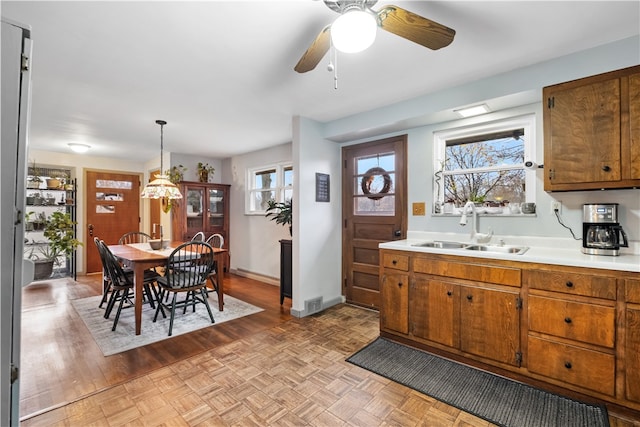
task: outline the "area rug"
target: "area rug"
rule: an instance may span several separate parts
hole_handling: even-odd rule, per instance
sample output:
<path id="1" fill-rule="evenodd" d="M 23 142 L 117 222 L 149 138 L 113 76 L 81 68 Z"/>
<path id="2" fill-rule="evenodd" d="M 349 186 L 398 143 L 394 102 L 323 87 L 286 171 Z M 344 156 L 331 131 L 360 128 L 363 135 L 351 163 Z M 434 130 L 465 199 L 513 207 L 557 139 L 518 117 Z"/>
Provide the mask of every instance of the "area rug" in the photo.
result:
<path id="1" fill-rule="evenodd" d="M 111 330 L 115 313 L 115 308 L 109 320 L 104 318 L 104 308 L 98 308 L 102 296 L 96 296 L 71 301 L 73 306 L 82 319 L 105 356 L 111 355 L 166 339 L 170 338 L 168 334 L 169 326 L 169 312 L 166 319 L 159 315 L 156 323 L 152 322 L 155 311 L 148 304 L 144 304 L 142 312 L 142 334 L 135 336 L 134 311 L 133 307 L 123 309 L 115 332 Z M 217 295 L 213 292 L 209 292 L 209 302 L 216 323 L 211 323 L 205 305 L 197 305 L 195 313 L 189 308 L 185 314 L 180 311 L 176 313 L 173 327 L 172 336 L 176 336 L 207 327 L 213 327 L 221 323 L 263 311 L 263 309 L 224 294 L 224 311 L 218 311 Z"/>
<path id="2" fill-rule="evenodd" d="M 500 426 L 511 427 L 554 427 L 558 426 L 569 427 L 608 427 L 609 423 L 606 408 L 577 401 L 551 393 L 461 364 L 382 338 L 377 339 L 348 358 L 349 362 L 437 399 L 450 405 Z"/>

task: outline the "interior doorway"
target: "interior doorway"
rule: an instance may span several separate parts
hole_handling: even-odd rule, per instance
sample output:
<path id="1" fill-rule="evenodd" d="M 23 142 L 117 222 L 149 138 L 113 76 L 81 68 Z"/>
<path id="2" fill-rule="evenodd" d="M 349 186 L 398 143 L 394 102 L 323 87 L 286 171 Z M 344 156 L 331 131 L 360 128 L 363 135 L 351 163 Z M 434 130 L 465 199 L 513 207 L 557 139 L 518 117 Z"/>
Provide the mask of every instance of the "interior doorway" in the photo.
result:
<path id="1" fill-rule="evenodd" d="M 378 309 L 380 304 L 379 285 L 379 242 L 402 239 L 406 237 L 407 220 L 407 178 L 406 173 L 407 135 L 394 137 L 350 146 L 342 148 L 344 167 L 342 180 L 343 186 L 343 242 L 342 253 L 343 293 L 348 303 Z"/>

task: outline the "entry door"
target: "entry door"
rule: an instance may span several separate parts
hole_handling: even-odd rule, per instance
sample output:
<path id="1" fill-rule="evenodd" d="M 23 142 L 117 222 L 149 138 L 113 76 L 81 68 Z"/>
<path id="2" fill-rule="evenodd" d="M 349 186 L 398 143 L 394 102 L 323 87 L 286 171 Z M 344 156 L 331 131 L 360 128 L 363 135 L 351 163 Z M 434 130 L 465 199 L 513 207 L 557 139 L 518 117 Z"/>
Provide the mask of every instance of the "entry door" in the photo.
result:
<path id="1" fill-rule="evenodd" d="M 406 165 L 407 139 L 405 135 L 342 148 L 342 154 L 344 162 L 343 185 L 343 292 L 348 303 L 379 309 L 380 304 L 379 265 L 379 243 L 387 241 L 405 238 L 407 223 L 406 188 Z"/>
<path id="2" fill-rule="evenodd" d="M 93 238 L 98 237 L 108 244 L 117 244 L 120 237 L 127 232 L 140 230 L 140 175 L 114 172 L 87 171 L 85 175 L 86 227 L 85 255 L 87 262 L 86 273 L 102 272 L 102 265 Z"/>

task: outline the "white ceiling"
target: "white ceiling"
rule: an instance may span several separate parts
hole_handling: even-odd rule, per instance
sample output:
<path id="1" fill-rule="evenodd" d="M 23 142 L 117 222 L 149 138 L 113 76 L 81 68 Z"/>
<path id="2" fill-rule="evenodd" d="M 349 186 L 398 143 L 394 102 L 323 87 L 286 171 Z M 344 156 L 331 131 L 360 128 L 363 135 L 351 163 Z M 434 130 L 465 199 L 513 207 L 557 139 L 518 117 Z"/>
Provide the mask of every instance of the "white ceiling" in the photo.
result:
<path id="1" fill-rule="evenodd" d="M 338 56 L 339 89 L 333 89 L 333 74 L 327 71 L 328 55 L 314 71 L 299 75 L 292 69 L 315 36 L 338 16 L 319 0 L 261 1 L 233 1 L 182 2 L 1 1 L 2 16 L 31 26 L 33 39 L 31 149 L 68 152 L 68 142 L 81 142 L 93 146 L 89 154 L 146 161 L 159 155 L 159 129 L 154 120 L 165 119 L 165 151 L 223 158 L 291 141 L 291 117 L 298 115 L 325 122 L 430 93 L 639 34 L 640 30 L 640 1 L 508 1 L 392 1 L 396 5 L 457 30 L 453 44 L 435 52 L 379 29 L 375 44 L 364 53 Z M 391 3 L 381 0 L 373 10 Z"/>

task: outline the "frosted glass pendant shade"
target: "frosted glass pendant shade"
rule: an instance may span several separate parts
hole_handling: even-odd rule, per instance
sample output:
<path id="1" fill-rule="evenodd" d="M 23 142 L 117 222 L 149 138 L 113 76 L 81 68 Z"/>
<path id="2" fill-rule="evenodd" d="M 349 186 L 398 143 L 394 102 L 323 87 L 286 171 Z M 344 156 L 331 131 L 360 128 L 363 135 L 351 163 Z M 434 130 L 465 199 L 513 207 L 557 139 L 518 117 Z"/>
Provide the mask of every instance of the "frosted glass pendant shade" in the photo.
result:
<path id="1" fill-rule="evenodd" d="M 345 53 L 354 53 L 362 51 L 366 49 L 373 44 L 376 36 L 377 26 L 376 20 L 373 15 L 361 10 L 352 10 L 346 12 L 338 17 L 331 26 L 331 36 L 334 47 L 338 50 Z"/>

